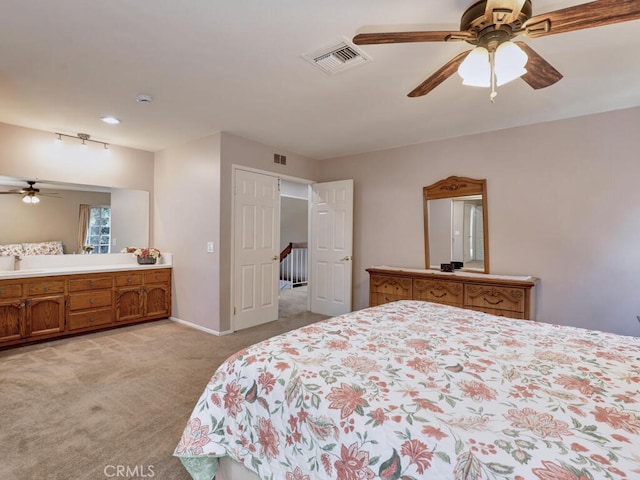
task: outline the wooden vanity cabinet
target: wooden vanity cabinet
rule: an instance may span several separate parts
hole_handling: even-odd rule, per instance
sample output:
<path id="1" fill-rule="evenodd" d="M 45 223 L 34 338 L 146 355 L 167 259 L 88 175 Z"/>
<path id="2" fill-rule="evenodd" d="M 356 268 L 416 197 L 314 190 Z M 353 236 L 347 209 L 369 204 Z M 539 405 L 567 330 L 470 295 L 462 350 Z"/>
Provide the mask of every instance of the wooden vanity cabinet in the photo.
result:
<path id="1" fill-rule="evenodd" d="M 410 299 L 427 301 L 461 307 L 512 318 L 535 320 L 536 286 L 539 280 L 532 277 L 516 277 L 458 273 L 453 274 L 443 274 L 439 272 L 414 270 L 406 271 L 400 269 L 370 268 L 370 296 L 369 305 L 374 306 L 402 299 Z"/>
<path id="2" fill-rule="evenodd" d="M 155 268 L 140 270 L 63 275 L 4 280 L 0 280 L 0 348 L 114 327 L 132 323 L 169 317 L 171 313 L 171 268 Z"/>

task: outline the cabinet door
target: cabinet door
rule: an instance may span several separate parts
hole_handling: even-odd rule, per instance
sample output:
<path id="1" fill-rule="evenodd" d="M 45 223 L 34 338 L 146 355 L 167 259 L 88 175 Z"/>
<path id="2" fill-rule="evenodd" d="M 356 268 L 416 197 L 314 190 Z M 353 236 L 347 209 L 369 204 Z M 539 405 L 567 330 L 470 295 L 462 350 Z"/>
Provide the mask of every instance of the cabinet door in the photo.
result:
<path id="1" fill-rule="evenodd" d="M 120 288 L 116 290 L 116 320 L 117 322 L 137 320 L 143 318 L 144 313 L 143 306 L 143 291 L 141 287 L 135 287 L 133 288 Z"/>
<path id="2" fill-rule="evenodd" d="M 65 322 L 65 300 L 64 295 L 55 295 L 55 296 L 32 298 L 27 300 L 27 323 L 28 327 L 27 336 L 34 336 L 45 335 L 63 331 Z"/>
<path id="3" fill-rule="evenodd" d="M 25 314 L 24 301 L 20 300 L 14 300 L 10 301 L 0 301 L 0 343 L 16 340 L 25 337 Z"/>
<path id="4" fill-rule="evenodd" d="M 151 284 L 146 287 L 145 302 L 145 318 L 161 318 L 169 316 L 170 312 L 170 294 L 168 285 L 162 284 Z"/>

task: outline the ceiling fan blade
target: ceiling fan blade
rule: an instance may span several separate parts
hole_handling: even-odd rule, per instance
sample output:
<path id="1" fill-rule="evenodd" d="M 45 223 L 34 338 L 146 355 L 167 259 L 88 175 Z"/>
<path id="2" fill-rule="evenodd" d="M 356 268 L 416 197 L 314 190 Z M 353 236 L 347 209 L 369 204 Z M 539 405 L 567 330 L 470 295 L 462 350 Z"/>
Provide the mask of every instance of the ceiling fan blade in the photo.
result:
<path id="1" fill-rule="evenodd" d="M 518 17 L 524 6 L 526 0 L 487 0 L 485 10 L 485 19 L 491 24 L 508 24 L 514 22 Z"/>
<path id="2" fill-rule="evenodd" d="M 23 192 L 15 191 L 2 191 L 1 193 L 0 191 L 0 195 L 3 194 L 20 194 Z"/>
<path id="3" fill-rule="evenodd" d="M 528 55 L 528 61 L 526 65 L 527 73 L 520 77 L 533 88 L 538 89 L 544 88 L 554 84 L 564 77 L 564 76 L 549 63 L 529 46 L 525 42 L 517 41 L 516 44 Z"/>
<path id="4" fill-rule="evenodd" d="M 425 95 L 442 83 L 445 80 L 455 73 L 460 65 L 471 51 L 471 50 L 461 53 L 447 63 L 408 94 L 409 97 L 417 97 Z"/>
<path id="5" fill-rule="evenodd" d="M 353 42 L 357 45 L 385 44 L 420 42 L 434 42 L 469 39 L 475 36 L 469 32 L 451 31 L 413 31 L 411 32 L 366 33 L 358 34 L 353 38 Z"/>
<path id="6" fill-rule="evenodd" d="M 590 28 L 640 19 L 640 2 L 636 0 L 598 0 L 592 2 L 565 8 L 532 17 L 525 23 L 524 28 L 526 35 L 532 38 Z"/>

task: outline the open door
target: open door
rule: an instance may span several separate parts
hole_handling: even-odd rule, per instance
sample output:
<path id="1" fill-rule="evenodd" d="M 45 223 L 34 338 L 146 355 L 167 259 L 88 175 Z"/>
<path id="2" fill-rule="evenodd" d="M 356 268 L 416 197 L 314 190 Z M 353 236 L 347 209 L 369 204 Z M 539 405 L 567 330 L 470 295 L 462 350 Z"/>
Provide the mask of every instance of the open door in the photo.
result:
<path id="1" fill-rule="evenodd" d="M 279 250 L 280 212 L 279 181 L 277 177 L 238 169 L 235 173 L 234 196 L 234 267 L 234 316 L 233 329 L 238 330 L 247 328 L 278 319 Z"/>
<path id="2" fill-rule="evenodd" d="M 309 248 L 311 312 L 334 316 L 349 312 L 352 308 L 352 259 L 353 237 L 353 179 L 332 182 L 312 184 L 311 209 L 311 230 Z"/>

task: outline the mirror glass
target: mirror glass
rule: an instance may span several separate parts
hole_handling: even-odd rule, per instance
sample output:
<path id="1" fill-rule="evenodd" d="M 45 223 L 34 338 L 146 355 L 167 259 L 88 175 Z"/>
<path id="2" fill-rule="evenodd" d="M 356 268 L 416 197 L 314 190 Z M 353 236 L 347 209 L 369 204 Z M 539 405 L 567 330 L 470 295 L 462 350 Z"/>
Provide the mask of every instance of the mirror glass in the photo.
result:
<path id="1" fill-rule="evenodd" d="M 425 253 L 425 268 L 440 269 L 441 263 L 461 262 L 465 271 L 489 272 L 488 253 L 488 236 L 486 208 L 486 182 L 482 180 L 475 180 L 462 177 L 451 177 L 424 188 Z"/>
<path id="2" fill-rule="evenodd" d="M 147 246 L 149 242 L 149 192 L 145 191 L 72 184 L 42 180 L 38 180 L 33 186 L 41 191 L 37 194 L 40 201 L 36 204 L 24 203 L 22 194 L 0 194 L 0 217 L 2 221 L 0 232 L 0 245 L 20 243 L 32 243 L 62 240 L 65 254 L 82 253 L 82 246 L 78 245 L 79 215 L 80 205 L 85 204 L 94 207 L 110 207 L 110 248 L 95 249 L 90 253 L 119 253 L 121 249 L 127 246 Z M 0 176 L 0 192 L 23 189 L 28 186 L 25 179 L 6 176 Z"/>

